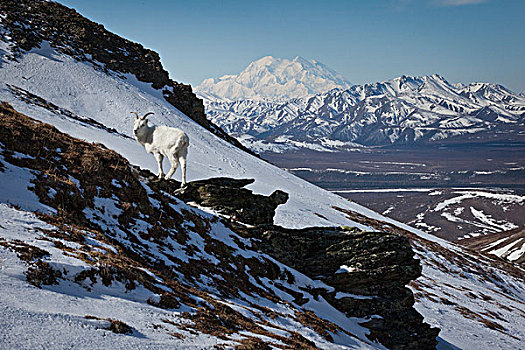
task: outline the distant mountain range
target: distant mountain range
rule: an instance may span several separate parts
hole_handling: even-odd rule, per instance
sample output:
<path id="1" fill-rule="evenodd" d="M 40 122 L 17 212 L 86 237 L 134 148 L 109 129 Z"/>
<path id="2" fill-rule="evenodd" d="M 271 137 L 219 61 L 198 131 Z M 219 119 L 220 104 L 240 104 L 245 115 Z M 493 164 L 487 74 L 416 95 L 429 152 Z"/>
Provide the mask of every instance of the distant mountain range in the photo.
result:
<path id="1" fill-rule="evenodd" d="M 247 99 L 261 101 L 267 100 L 276 101 L 283 101 L 293 98 L 315 95 L 336 88 L 347 89 L 353 85 L 342 76 L 316 60 L 310 60 L 297 56 L 293 60 L 277 58 L 266 56 L 249 64 L 247 68 L 237 75 L 226 75 L 216 79 L 212 78 L 204 80 L 195 90 L 200 97 L 209 100 L 215 100 L 230 101 Z"/>
<path id="2" fill-rule="evenodd" d="M 324 151 L 351 147 L 443 142 L 443 140 L 460 137 L 470 142 L 494 138 L 523 136 L 525 116 L 525 96 L 517 94 L 500 85 L 490 83 L 452 84 L 438 74 L 419 77 L 405 76 L 382 82 L 353 86 L 349 88 L 336 88 L 316 95 L 289 99 L 285 102 L 244 99 L 231 100 L 205 99 L 206 112 L 212 121 L 240 140 L 247 146 L 259 152 L 278 152 L 291 149 L 307 148 Z"/>

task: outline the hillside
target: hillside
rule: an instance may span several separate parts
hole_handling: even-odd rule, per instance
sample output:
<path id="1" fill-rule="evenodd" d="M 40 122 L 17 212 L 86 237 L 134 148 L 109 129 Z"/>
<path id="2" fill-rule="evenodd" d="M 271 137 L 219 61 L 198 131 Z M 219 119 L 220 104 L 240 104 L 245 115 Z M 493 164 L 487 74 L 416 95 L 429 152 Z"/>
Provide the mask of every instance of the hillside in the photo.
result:
<path id="1" fill-rule="evenodd" d="M 475 250 L 485 252 L 516 263 L 522 266 L 525 266 L 525 228 L 519 227 L 511 230 L 507 230 L 488 235 L 474 237 L 462 240 L 461 244 Z"/>
<path id="2" fill-rule="evenodd" d="M 53 1 L 27 1 L 7 0 L 0 3 L 0 10 L 5 16 L 2 20 L 2 36 L 4 42 L 7 38 L 11 44 L 9 55 L 4 56 L 4 59 L 15 60 L 25 51 L 40 47 L 42 43 L 48 44 L 53 48 L 79 61 L 88 62 L 95 68 L 109 74 L 124 76 L 131 76 L 139 82 L 150 84 L 165 100 L 204 127 L 215 134 L 238 147 L 243 148 L 236 140 L 208 120 L 204 112 L 203 102 L 193 92 L 191 86 L 171 80 L 168 73 L 161 65 L 159 54 L 140 45 L 118 36 L 106 30 L 103 25 L 91 21 L 73 10 Z"/>
<path id="3" fill-rule="evenodd" d="M 181 192 L 175 182 L 152 182 L 154 174 L 133 168 L 127 160 L 105 147 L 74 139 L 47 124 L 40 123 L 16 112 L 6 103 L 0 106 L 2 216 L 8 225 L 1 230 L 2 261 L 6 274 L 2 284 L 4 294 L 10 280 L 24 277 L 34 287 L 63 293 L 62 303 L 72 303 L 75 294 L 86 299 L 113 297 L 115 305 L 105 311 L 102 303 L 94 307 L 83 304 L 75 310 L 72 330 L 85 324 L 93 330 L 103 329 L 131 335 L 131 344 L 145 336 L 144 344 L 182 346 L 187 342 L 206 344 L 272 344 L 298 349 L 325 347 L 339 343 L 347 348 L 369 348 L 373 345 L 364 335 L 366 326 L 374 331 L 369 337 L 394 347 L 409 344 L 426 348 L 434 344 L 437 332 L 421 322 L 422 318 L 411 306 L 415 300 L 404 285 L 419 275 L 421 269 L 407 241 L 398 236 L 361 232 L 353 228 L 344 230 L 318 228 L 312 234 L 334 238 L 343 250 L 375 251 L 378 257 L 369 261 L 370 267 L 360 269 L 360 282 L 337 284 L 330 279 L 341 282 L 337 271 L 340 265 L 354 266 L 356 254 L 346 254 L 331 263 L 319 253 L 307 255 L 325 266 L 326 284 L 319 280 L 315 281 L 264 254 L 269 229 L 280 237 L 279 248 L 283 248 L 284 228 L 272 225 L 275 207 L 287 201 L 287 194 L 278 191 L 270 197 L 258 196 L 239 188 L 250 182 L 223 178 L 201 183 L 193 182 Z M 187 205 L 178 198 L 208 206 L 213 202 L 211 209 L 230 214 L 235 221 L 257 225 L 232 231 L 232 222 Z M 343 300 L 355 298 L 351 308 L 339 305 L 335 308 L 325 300 Z M 40 307 L 55 316 L 60 308 L 42 299 Z M 122 310 L 127 302 L 133 304 L 139 317 L 132 318 Z M 366 324 L 379 314 L 388 325 Z M 19 299 L 14 305 L 24 308 L 36 306 Z M 390 282 L 387 286 L 376 276 L 390 274 Z M 29 300 L 46 295 L 34 288 Z M 401 313 L 405 319 L 403 327 L 394 323 Z M 20 344 L 10 333 L 6 333 L 7 341 Z M 289 234 L 302 235 L 303 230 L 285 230 Z M 379 305 L 372 308 L 367 301 L 375 298 Z M 343 316 L 346 311 L 355 313 L 353 319 Z M 34 214 L 20 209 L 33 207 Z M 20 138 L 33 141 L 29 143 L 19 142 Z M 6 314 L 6 318 L 11 322 L 13 315 Z M 246 215 L 251 208 L 256 215 Z M 309 268 L 304 267 L 297 270 L 308 272 Z M 67 337 L 59 343 L 69 344 Z M 22 347 L 31 344 L 24 339 Z M 11 288 L 11 296 L 19 295 Z M 207 199 L 200 202 L 198 194 Z M 16 263 L 17 256 L 24 264 Z"/>
<path id="4" fill-rule="evenodd" d="M 314 186 L 243 151 L 214 134 L 172 105 L 157 86 L 99 64 L 74 57 L 45 40 L 26 50 L 18 45 L 34 31 L 29 26 L 15 41 L 9 32 L 15 24 L 3 25 L 14 7 L 2 7 L 0 90 L 1 109 L 0 222 L 0 310 L 0 342 L 8 348 L 142 348 L 291 348 L 353 349 L 366 348 L 429 348 L 437 342 L 439 349 L 461 349 L 517 348 L 523 340 L 525 286 L 520 268 L 438 239 Z M 152 122 L 182 128 L 189 134 L 188 188 L 178 192 L 178 182 L 151 182 L 157 164 L 132 137 L 131 111 L 153 111 Z M 52 2 L 23 1 L 28 16 L 42 17 L 42 11 L 62 11 L 63 7 Z M 246 203 L 258 203 L 248 211 Z"/>
<path id="5" fill-rule="evenodd" d="M 2 197 L 0 240 L 3 275 L 1 282 L 4 312 L 4 343 L 28 349 L 36 341 L 51 348 L 68 346 L 88 336 L 90 347 L 102 347 L 110 340 L 113 347 L 140 346 L 188 348 L 217 345 L 241 348 L 272 346 L 302 349 L 315 348 L 382 348 L 378 341 L 390 348 L 431 348 L 437 332 L 421 322 L 421 317 L 411 307 L 415 297 L 403 286 L 408 283 L 417 300 L 416 309 L 428 317 L 437 307 L 447 318 L 429 318 L 442 328 L 441 336 L 448 336 L 464 348 L 450 324 L 462 324 L 462 328 L 481 333 L 483 345 L 493 338 L 499 345 L 510 348 L 521 338 L 523 291 L 522 270 L 463 250 L 455 246 L 429 240 L 391 223 L 367 217 L 353 210 L 335 208 L 353 221 L 368 226 L 368 233 L 354 227 L 287 229 L 271 224 L 274 208 L 288 198 L 277 192 L 266 198 L 242 189 L 249 181 L 221 178 L 192 182 L 185 190 L 178 190 L 178 182 L 154 182 L 154 174 L 134 167 L 125 159 L 103 146 L 76 140 L 50 126 L 21 115 L 4 103 L 0 108 Z M 67 332 L 70 336 L 52 340 L 38 329 L 42 317 L 53 320 L 50 333 Z M 198 204 L 201 209 L 188 206 L 184 201 Z M 447 341 L 441 338 L 440 347 L 446 348 Z M 118 338 L 108 332 L 127 335 Z M 413 248 L 423 266 L 414 258 Z M 25 279 L 32 287 L 24 286 Z"/>

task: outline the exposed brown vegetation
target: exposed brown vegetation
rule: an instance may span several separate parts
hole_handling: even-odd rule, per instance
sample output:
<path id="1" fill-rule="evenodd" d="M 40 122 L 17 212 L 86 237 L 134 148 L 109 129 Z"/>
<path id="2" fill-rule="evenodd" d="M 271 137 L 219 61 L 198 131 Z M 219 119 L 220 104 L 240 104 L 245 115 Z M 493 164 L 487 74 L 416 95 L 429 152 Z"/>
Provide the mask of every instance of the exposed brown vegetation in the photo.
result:
<path id="1" fill-rule="evenodd" d="M 213 304 L 214 308 L 211 310 L 207 308 L 198 308 L 196 313 L 188 313 L 184 316 L 193 321 L 193 324 L 181 326 L 184 330 L 195 330 L 203 333 L 212 335 L 222 339 L 228 339 L 227 335 L 242 331 L 246 331 L 263 336 L 275 339 L 275 343 L 267 341 L 263 343 L 269 344 L 282 349 L 317 349 L 314 343 L 308 340 L 298 333 L 281 328 L 281 330 L 290 333 L 288 337 L 277 335 L 266 330 L 263 325 L 275 328 L 280 328 L 275 325 L 261 319 L 250 319 L 222 303 L 210 300 Z M 260 339 L 249 336 L 240 342 L 239 349 L 251 349 L 254 346 L 261 346 Z M 324 335 L 330 335 L 324 327 L 328 326 L 331 331 L 339 328 L 331 323 L 317 318 L 318 322 L 314 324 L 319 328 L 313 330 L 322 330 Z M 302 318 L 295 320 L 312 327 L 313 323 L 305 322 L 313 320 L 307 316 L 298 316 Z M 286 346 L 277 345 L 277 341 L 286 344 Z"/>
<path id="2" fill-rule="evenodd" d="M 35 264 L 29 267 L 25 274 L 28 282 L 36 287 L 40 288 L 44 285 L 49 285 L 58 284 L 58 280 L 62 277 L 62 273 L 59 271 L 52 268 L 49 263 L 45 262 L 39 259 Z"/>
<path id="3" fill-rule="evenodd" d="M 48 252 L 40 248 L 33 246 L 22 241 L 18 240 L 7 241 L 1 238 L 0 239 L 0 246 L 5 246 L 3 247 L 9 248 L 17 253 L 18 258 L 28 263 L 30 263 L 43 258 L 49 255 Z"/>
<path id="4" fill-rule="evenodd" d="M 108 321 L 110 325 L 105 328 L 105 329 L 117 334 L 122 334 L 131 335 L 133 332 L 133 328 L 122 321 L 109 318 L 102 318 L 95 316 L 90 315 L 86 315 L 85 318 L 87 319 L 91 319 L 104 321 Z"/>
<path id="5" fill-rule="evenodd" d="M 505 333 L 505 328 L 496 322 L 490 320 L 485 317 L 466 308 L 458 305 L 454 307 L 457 310 L 465 317 L 467 318 L 476 320 L 480 322 L 490 329 L 496 330 L 500 332 Z"/>
<path id="6" fill-rule="evenodd" d="M 16 252 L 19 259 L 27 263 L 29 267 L 25 273 L 27 282 L 39 288 L 43 285 L 49 285 L 58 284 L 58 280 L 62 277 L 62 272 L 54 269 L 48 262 L 41 260 L 44 258 L 50 256 L 48 252 L 42 249 L 19 240 L 15 240 L 9 241 L 0 239 L 0 246 L 8 248 Z"/>

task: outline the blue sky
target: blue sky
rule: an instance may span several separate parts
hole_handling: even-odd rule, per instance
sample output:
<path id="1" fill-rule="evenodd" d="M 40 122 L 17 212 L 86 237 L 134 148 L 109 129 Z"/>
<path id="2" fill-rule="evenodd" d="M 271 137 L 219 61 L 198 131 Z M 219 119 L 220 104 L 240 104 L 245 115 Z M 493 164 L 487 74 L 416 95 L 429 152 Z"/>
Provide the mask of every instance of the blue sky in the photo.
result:
<path id="1" fill-rule="evenodd" d="M 96 22 L 101 23 L 109 30 L 159 52 L 163 64 L 174 80 L 196 85 L 206 78 L 241 72 L 251 61 L 267 55 L 284 58 L 299 56 L 318 60 L 345 76 L 351 82 L 359 84 L 390 79 L 404 74 L 409 75 L 440 74 L 452 82 L 486 81 L 500 83 L 517 92 L 525 91 L 525 0 L 264 0 L 213 1 L 201 0 L 135 0 L 58 0 Z"/>

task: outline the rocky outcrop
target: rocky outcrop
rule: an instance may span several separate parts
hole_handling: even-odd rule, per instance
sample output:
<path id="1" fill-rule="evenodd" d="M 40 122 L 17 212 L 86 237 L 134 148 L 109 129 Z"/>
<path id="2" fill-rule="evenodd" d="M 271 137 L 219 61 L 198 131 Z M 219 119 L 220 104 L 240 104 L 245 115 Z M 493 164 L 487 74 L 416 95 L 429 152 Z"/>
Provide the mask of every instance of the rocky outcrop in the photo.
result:
<path id="1" fill-rule="evenodd" d="M 423 318 L 413 307 L 415 301 L 412 292 L 404 286 L 421 275 L 421 266 L 415 258 L 408 239 L 398 235 L 375 232 L 360 232 L 345 228 L 311 228 L 300 230 L 289 230 L 277 227 L 254 229 L 251 233 L 261 240 L 260 248 L 276 259 L 302 272 L 311 278 L 320 279 L 328 285 L 334 287 L 335 291 L 320 290 L 319 293 L 335 307 L 351 317 L 369 318 L 362 325 L 370 329 L 369 337 L 392 349 L 428 349 L 435 348 L 438 329 L 433 328 L 423 322 Z"/>
<path id="2" fill-rule="evenodd" d="M 225 178 L 215 178 L 189 183 L 187 187 L 173 192 L 176 196 L 186 202 L 194 202 L 202 206 L 211 208 L 230 217 L 230 228 L 245 237 L 257 238 L 259 250 L 314 279 L 319 279 L 335 289 L 308 290 L 308 292 L 322 297 L 348 316 L 368 319 L 361 324 L 370 330 L 369 338 L 380 342 L 390 349 L 433 349 L 437 344 L 436 338 L 440 329 L 430 327 L 413 307 L 415 302 L 413 294 L 405 285 L 421 276 L 421 265 L 414 255 L 408 239 L 400 235 L 381 232 L 361 232 L 354 228 L 341 228 L 315 227 L 298 230 L 288 229 L 273 225 L 273 216 L 278 205 L 287 201 L 288 195 L 280 190 L 267 197 L 255 194 L 243 187 L 254 181 L 249 179 L 238 180 Z M 300 304 L 307 301 L 300 292 L 295 294 L 295 302 Z M 236 221 L 256 226 L 248 227 Z"/>
<path id="3" fill-rule="evenodd" d="M 210 178 L 212 179 L 196 181 L 188 183 L 185 187 L 178 190 L 174 193 L 178 198 L 186 202 L 193 202 L 205 207 L 210 207 L 222 214 L 230 216 L 234 220 L 253 225 L 260 224 L 272 224 L 275 211 L 278 205 L 286 203 L 288 199 L 288 194 L 279 190 L 274 191 L 270 196 L 266 196 L 255 194 L 251 191 L 242 187 L 252 184 L 255 179 Z"/>
<path id="4" fill-rule="evenodd" d="M 0 4 L 1 23 L 3 28 L 0 32 L 0 40 L 6 40 L 6 36 L 10 36 L 10 41 L 17 43 L 11 49 L 14 53 L 13 59 L 21 55 L 26 51 L 39 46 L 42 41 L 47 41 L 54 48 L 81 61 L 91 62 L 96 68 L 107 72 L 130 73 L 136 76 L 142 82 L 151 83 L 153 88 L 162 89 L 164 97 L 171 104 L 201 125 L 223 139 L 246 151 L 250 152 L 235 139 L 207 119 L 202 100 L 196 97 L 191 86 L 171 80 L 167 71 L 163 68 L 158 53 L 145 48 L 141 45 L 125 39 L 106 30 L 104 26 L 91 21 L 84 17 L 74 10 L 52 1 L 30 0 L 2 0 Z"/>
<path id="5" fill-rule="evenodd" d="M 275 285 L 288 284 L 293 294 L 306 285 L 303 281 L 295 281 L 291 269 L 260 253 L 250 239 L 244 240 L 223 225 L 218 217 L 188 206 L 172 196 L 179 184 L 173 181 L 152 181 L 156 176 L 150 172 L 132 167 L 125 158 L 101 145 L 75 139 L 52 126 L 32 119 L 16 111 L 8 103 L 0 103 L 0 184 L 14 174 L 28 174 L 31 179 L 17 184 L 20 193 L 33 192 L 40 203 L 48 207 L 45 213 L 34 213 L 54 229 L 35 229 L 35 240 L 29 244 L 10 237 L 0 237 L 0 249 L 12 250 L 28 267 L 25 279 L 34 286 L 45 288 L 61 283 L 60 292 L 65 297 L 78 298 L 78 288 L 82 288 L 94 298 L 101 297 L 107 286 L 122 292 L 115 297 L 141 303 L 156 332 L 178 338 L 184 342 L 165 345 L 174 348 L 195 345 L 195 338 L 206 334 L 218 344 L 226 339 L 229 348 L 266 349 L 276 344 L 287 349 L 317 349 L 316 343 L 308 338 L 314 336 L 324 344 L 345 331 L 330 320 L 318 318 L 311 310 L 304 310 L 287 300 Z M 167 312 L 156 318 L 149 307 L 179 311 Z M 281 322 L 299 324 L 300 328 L 286 329 Z M 53 259 L 62 253 L 70 259 L 66 265 L 62 258 Z M 113 302 L 107 311 L 120 313 Z M 115 328 L 125 331 L 126 327 L 119 323 Z M 134 291 L 141 287 L 139 301 Z M 240 300 L 236 308 L 234 300 Z M 110 321 L 106 314 L 102 319 Z"/>

